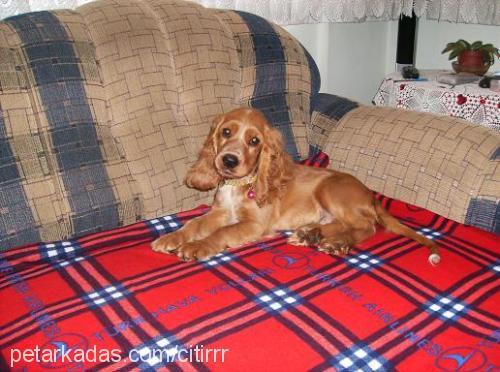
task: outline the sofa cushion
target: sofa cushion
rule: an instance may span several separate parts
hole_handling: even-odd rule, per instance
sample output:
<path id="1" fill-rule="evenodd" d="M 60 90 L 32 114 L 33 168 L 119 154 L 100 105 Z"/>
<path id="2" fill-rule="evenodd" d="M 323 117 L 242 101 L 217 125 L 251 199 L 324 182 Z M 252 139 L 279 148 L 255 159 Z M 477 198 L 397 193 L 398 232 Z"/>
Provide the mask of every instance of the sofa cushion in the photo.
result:
<path id="1" fill-rule="evenodd" d="M 329 154 L 332 168 L 352 174 L 372 189 L 394 198 L 420 206 L 459 222 L 476 226 L 485 230 L 500 234 L 500 166 L 500 133 L 494 130 L 456 118 L 390 108 L 362 106 L 351 111 L 338 122 L 332 121 L 329 138 L 325 140 L 322 150 Z"/>

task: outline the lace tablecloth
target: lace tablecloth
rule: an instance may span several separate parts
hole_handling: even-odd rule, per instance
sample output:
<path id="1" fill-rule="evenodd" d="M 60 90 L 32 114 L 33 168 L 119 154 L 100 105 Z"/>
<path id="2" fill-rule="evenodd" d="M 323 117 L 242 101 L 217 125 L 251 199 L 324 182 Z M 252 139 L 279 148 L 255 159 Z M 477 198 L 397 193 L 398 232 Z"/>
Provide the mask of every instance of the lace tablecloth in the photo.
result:
<path id="1" fill-rule="evenodd" d="M 454 86 L 437 82 L 438 74 L 449 72 L 442 70 L 420 70 L 421 78 L 428 79 L 423 81 L 419 80 L 413 81 L 404 80 L 399 72 L 387 75 L 381 84 L 373 100 L 374 105 L 389 106 L 411 110 L 448 115 L 462 118 L 500 131 L 500 93 L 486 88 L 480 88 L 476 82 Z"/>

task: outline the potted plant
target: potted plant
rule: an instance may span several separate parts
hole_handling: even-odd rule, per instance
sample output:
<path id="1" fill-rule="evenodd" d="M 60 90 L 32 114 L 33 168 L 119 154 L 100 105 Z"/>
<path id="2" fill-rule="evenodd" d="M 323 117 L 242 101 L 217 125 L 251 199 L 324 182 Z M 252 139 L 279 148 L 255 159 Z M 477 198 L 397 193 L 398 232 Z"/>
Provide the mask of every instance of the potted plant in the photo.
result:
<path id="1" fill-rule="evenodd" d="M 462 72 L 467 72 L 482 76 L 483 76 L 495 60 L 495 56 L 500 59 L 500 54 L 498 48 L 489 43 L 484 45 L 481 40 L 470 43 L 462 39 L 459 40 L 448 44 L 442 52 L 442 54 L 449 52 L 449 60 L 452 60 L 458 56 L 458 61 L 452 62 L 452 67 L 457 73 Z"/>

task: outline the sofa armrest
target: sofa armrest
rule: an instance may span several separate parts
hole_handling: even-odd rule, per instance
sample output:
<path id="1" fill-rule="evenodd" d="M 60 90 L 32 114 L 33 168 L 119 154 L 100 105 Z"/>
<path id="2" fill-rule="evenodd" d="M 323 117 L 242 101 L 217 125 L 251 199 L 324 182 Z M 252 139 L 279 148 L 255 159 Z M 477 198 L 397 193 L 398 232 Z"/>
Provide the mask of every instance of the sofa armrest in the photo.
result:
<path id="1" fill-rule="evenodd" d="M 339 120 L 352 110 L 360 106 L 359 104 L 346 98 L 330 94 L 322 93 L 317 93 L 311 101 L 311 120 L 308 129 L 309 155 L 313 155 L 323 148 L 333 128 L 338 125 Z"/>
<path id="2" fill-rule="evenodd" d="M 372 189 L 389 197 L 398 199 L 428 209 L 436 213 L 459 222 L 476 226 L 489 231 L 500 233 L 499 209 L 500 187 L 500 133 L 488 128 L 455 118 L 384 107 L 361 106 L 346 114 L 341 120 L 329 126 L 327 137 L 321 148 L 330 156 L 330 167 L 354 175 Z"/>

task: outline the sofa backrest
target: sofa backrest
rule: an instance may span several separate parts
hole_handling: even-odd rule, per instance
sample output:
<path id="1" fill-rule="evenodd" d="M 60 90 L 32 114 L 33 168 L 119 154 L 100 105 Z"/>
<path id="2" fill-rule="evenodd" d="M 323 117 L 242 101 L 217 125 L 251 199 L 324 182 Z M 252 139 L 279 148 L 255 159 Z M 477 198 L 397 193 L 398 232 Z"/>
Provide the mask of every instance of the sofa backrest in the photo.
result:
<path id="1" fill-rule="evenodd" d="M 75 11 L 65 10 L 24 14 L 0 22 L 0 250 L 34 241 L 66 239 L 193 207 L 199 203 L 210 202 L 210 196 L 187 188 L 182 184 L 185 172 L 195 159 L 214 116 L 242 105 L 248 105 L 261 109 L 272 123 L 283 132 L 288 150 L 296 159 L 307 154 L 306 126 L 310 119 L 310 101 L 319 89 L 319 74 L 313 60 L 300 44 L 283 29 L 249 13 L 208 9 L 191 2 L 179 0 L 102 0 L 82 6 Z"/>

